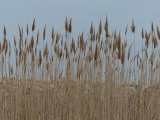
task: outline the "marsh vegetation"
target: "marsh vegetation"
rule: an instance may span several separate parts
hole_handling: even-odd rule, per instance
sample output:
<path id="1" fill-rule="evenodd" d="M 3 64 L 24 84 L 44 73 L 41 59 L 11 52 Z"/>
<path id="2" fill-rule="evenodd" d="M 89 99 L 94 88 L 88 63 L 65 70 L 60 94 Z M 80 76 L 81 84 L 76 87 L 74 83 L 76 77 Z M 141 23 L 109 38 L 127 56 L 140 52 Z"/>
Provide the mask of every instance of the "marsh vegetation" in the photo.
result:
<path id="1" fill-rule="evenodd" d="M 7 30 L 5 26 L 3 31 L 4 35 L 4 39 L 0 43 L 0 73 L 1 77 L 0 82 L 0 120 L 6 120 L 10 119 L 15 120 L 61 120 L 65 119 L 70 120 L 77 120 L 81 119 L 86 120 L 90 119 L 101 120 L 143 120 L 160 120 L 159 110 L 160 112 L 160 90 L 159 86 L 160 72 L 160 62 L 159 58 L 160 54 L 158 46 L 160 35 L 159 27 L 151 23 L 151 30 L 148 32 L 142 28 L 142 40 L 138 41 L 142 43 L 142 49 L 136 53 L 135 36 L 136 27 L 133 19 L 130 26 L 127 26 L 124 35 L 120 32 L 116 30 L 109 34 L 108 25 L 109 25 L 107 16 L 104 25 L 100 19 L 99 27 L 95 30 L 93 23 L 91 23 L 88 37 L 86 39 L 82 31 L 76 39 L 72 35 L 72 20 L 66 17 L 64 25 L 65 31 L 64 35 L 58 32 L 52 28 L 52 32 L 50 34 L 50 40 L 46 35 L 46 25 L 41 32 L 36 25 L 36 20 L 34 19 L 31 27 L 27 24 L 26 28 L 18 26 L 19 32 L 19 37 L 14 36 L 12 41 L 7 39 Z M 133 44 L 128 44 L 126 34 L 133 36 L 132 40 Z M 125 36 L 126 39 L 124 40 L 122 36 Z"/>

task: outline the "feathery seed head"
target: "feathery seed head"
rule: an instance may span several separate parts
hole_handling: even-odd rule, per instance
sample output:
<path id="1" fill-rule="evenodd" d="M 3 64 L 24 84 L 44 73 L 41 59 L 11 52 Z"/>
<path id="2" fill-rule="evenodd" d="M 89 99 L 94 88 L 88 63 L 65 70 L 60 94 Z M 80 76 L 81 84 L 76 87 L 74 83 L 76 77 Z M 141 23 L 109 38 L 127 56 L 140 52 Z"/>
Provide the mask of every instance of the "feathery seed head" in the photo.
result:
<path id="1" fill-rule="evenodd" d="M 99 35 L 101 35 L 102 31 L 102 24 L 100 19 L 99 28 Z"/>
<path id="2" fill-rule="evenodd" d="M 69 26 L 69 30 L 68 30 L 70 34 L 72 31 L 72 19 L 70 19 Z"/>
<path id="3" fill-rule="evenodd" d="M 142 39 L 144 39 L 144 31 L 142 26 Z"/>
<path id="4" fill-rule="evenodd" d="M 157 27 L 157 34 L 159 41 L 160 39 L 160 32 L 158 26 Z"/>
<path id="5" fill-rule="evenodd" d="M 32 24 L 32 33 L 35 29 L 35 17 Z"/>
<path id="6" fill-rule="evenodd" d="M 127 26 L 125 30 L 125 37 L 127 33 L 128 23 Z"/>
<path id="7" fill-rule="evenodd" d="M 6 27 L 4 25 L 4 31 L 3 29 L 4 37 L 6 37 Z"/>
<path id="8" fill-rule="evenodd" d="M 106 38 L 109 37 L 108 28 L 108 17 L 106 15 L 106 20 L 104 28 L 106 32 Z"/>
<path id="9" fill-rule="evenodd" d="M 90 28 L 90 34 L 93 34 L 93 23 L 92 21 Z"/>
<path id="10" fill-rule="evenodd" d="M 151 25 L 151 29 L 153 33 L 154 31 L 154 26 L 152 21 Z"/>
<path id="11" fill-rule="evenodd" d="M 45 40 L 46 30 L 46 24 L 43 31 L 43 40 Z"/>
<path id="12" fill-rule="evenodd" d="M 27 29 L 26 27 L 27 37 L 29 33 L 28 26 L 28 22 L 27 24 Z"/>
<path id="13" fill-rule="evenodd" d="M 135 33 L 135 29 L 134 20 L 132 20 L 131 27 L 131 32 Z"/>

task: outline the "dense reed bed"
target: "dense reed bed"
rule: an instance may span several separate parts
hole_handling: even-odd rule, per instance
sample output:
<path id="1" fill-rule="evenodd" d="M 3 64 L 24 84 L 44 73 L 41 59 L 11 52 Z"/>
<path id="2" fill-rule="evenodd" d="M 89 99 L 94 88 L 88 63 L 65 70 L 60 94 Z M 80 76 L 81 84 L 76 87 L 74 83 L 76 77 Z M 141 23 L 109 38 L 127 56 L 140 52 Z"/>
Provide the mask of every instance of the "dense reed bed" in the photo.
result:
<path id="1" fill-rule="evenodd" d="M 134 24 L 134 19 L 131 23 L 130 28 L 126 27 L 125 33 L 124 35 L 116 30 L 109 34 L 108 25 L 109 25 L 107 16 L 104 25 L 100 22 L 97 31 L 94 27 L 93 23 L 91 23 L 90 30 L 88 38 L 85 38 L 83 31 L 76 39 L 72 35 L 72 20 L 66 17 L 64 26 L 65 30 L 65 35 L 55 31 L 53 26 L 50 38 L 46 37 L 47 26 L 46 25 L 42 31 L 42 39 L 40 35 L 40 32 L 37 28 L 35 18 L 30 28 L 28 24 L 26 28 L 18 26 L 19 30 L 19 36 L 18 38 L 14 36 L 12 41 L 7 40 L 7 31 L 4 25 L 4 38 L 0 43 L 0 59 L 1 63 L 0 72 L 1 76 L 0 83 L 0 119 L 3 120 L 61 120 L 65 119 L 70 120 L 77 120 L 81 119 L 86 120 L 90 119 L 99 120 L 160 120 L 159 110 L 160 112 L 160 94 L 159 81 L 160 77 L 159 58 L 160 54 L 158 46 L 160 38 L 160 32 L 158 26 L 155 27 L 153 23 L 151 25 L 151 30 L 148 32 L 142 28 L 142 47 L 140 51 L 136 52 L 135 37 L 136 28 Z M 129 45 L 127 43 L 127 39 L 121 39 L 128 34 L 133 35 L 133 43 Z"/>

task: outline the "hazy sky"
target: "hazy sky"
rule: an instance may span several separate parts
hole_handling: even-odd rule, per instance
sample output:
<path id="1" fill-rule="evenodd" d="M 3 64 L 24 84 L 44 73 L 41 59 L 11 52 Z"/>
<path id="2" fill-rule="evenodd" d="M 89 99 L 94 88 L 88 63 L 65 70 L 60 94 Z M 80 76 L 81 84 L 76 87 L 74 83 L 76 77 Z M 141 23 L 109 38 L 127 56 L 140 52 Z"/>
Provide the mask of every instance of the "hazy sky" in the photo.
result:
<path id="1" fill-rule="evenodd" d="M 31 25 L 34 18 L 36 19 L 36 28 L 42 32 L 43 28 L 46 24 L 48 32 L 54 26 L 55 30 L 64 33 L 64 22 L 67 15 L 68 19 L 72 18 L 73 22 L 73 33 L 72 35 L 77 37 L 79 33 L 83 31 L 87 36 L 90 25 L 93 20 L 94 27 L 97 28 L 101 18 L 103 25 L 107 14 L 109 23 L 109 31 L 111 32 L 116 29 L 124 32 L 126 26 L 131 24 L 132 19 L 134 19 L 136 27 L 136 36 L 139 40 L 140 38 L 142 26 L 146 29 L 149 29 L 152 21 L 160 27 L 160 8 L 159 10 L 160 1 L 158 0 L 101 0 L 12 0 L 14 1 L 8 0 L 1 0 L 0 9 L 0 39 L 4 38 L 3 37 L 3 26 L 5 25 L 7 29 L 7 35 L 8 39 L 13 39 L 13 35 L 18 36 L 18 23 L 22 27 L 26 27 L 27 22 L 28 23 L 31 31 Z M 50 38 L 50 34 L 49 32 L 47 34 Z"/>

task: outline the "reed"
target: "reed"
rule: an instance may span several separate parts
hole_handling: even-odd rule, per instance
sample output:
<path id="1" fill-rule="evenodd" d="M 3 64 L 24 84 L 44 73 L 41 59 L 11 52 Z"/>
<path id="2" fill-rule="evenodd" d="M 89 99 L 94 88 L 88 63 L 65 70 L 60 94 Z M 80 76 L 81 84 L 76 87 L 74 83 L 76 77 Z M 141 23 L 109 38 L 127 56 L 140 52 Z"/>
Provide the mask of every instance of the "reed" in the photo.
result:
<path id="1" fill-rule="evenodd" d="M 76 38 L 72 36 L 73 29 L 72 22 L 72 18 L 68 19 L 66 16 L 64 28 L 65 30 L 65 35 L 57 32 L 53 27 L 49 38 L 46 33 L 48 28 L 45 24 L 41 38 L 39 30 L 37 30 L 35 18 L 33 21 L 31 28 L 32 32 L 29 32 L 29 23 L 27 23 L 26 32 L 26 37 L 23 33 L 23 27 L 18 26 L 19 32 L 19 37 L 13 36 L 13 42 L 7 39 L 6 28 L 4 25 L 3 32 L 4 36 L 3 41 L 0 42 L 0 110 L 0 120 L 6 120 L 11 119 L 15 120 L 38 119 L 42 120 L 71 119 L 97 119 L 128 120 L 132 119 L 141 120 L 143 119 L 154 120 L 160 119 L 159 113 L 160 109 L 159 90 L 160 92 L 159 60 L 158 43 L 159 45 L 160 34 L 158 26 L 154 30 L 154 24 L 151 22 L 151 29 L 148 33 L 143 27 L 141 32 L 142 38 L 142 54 L 138 51 L 136 54 L 135 35 L 135 25 L 133 19 L 131 23 L 131 31 L 134 35 L 134 41 L 129 46 L 127 40 L 127 36 L 132 34 L 127 32 L 128 24 L 124 32 L 126 40 L 123 39 L 123 35 L 115 30 L 111 33 L 109 33 L 109 23 L 107 15 L 104 28 L 101 19 L 97 31 L 96 30 L 92 22 L 90 26 L 89 37 L 85 39 L 84 31 Z M 150 52 L 150 42 L 152 42 L 152 52 Z M 43 48 L 41 48 L 40 44 L 43 44 Z M 132 50 L 134 51 L 132 55 Z M 145 45 L 143 46 L 144 41 Z"/>

